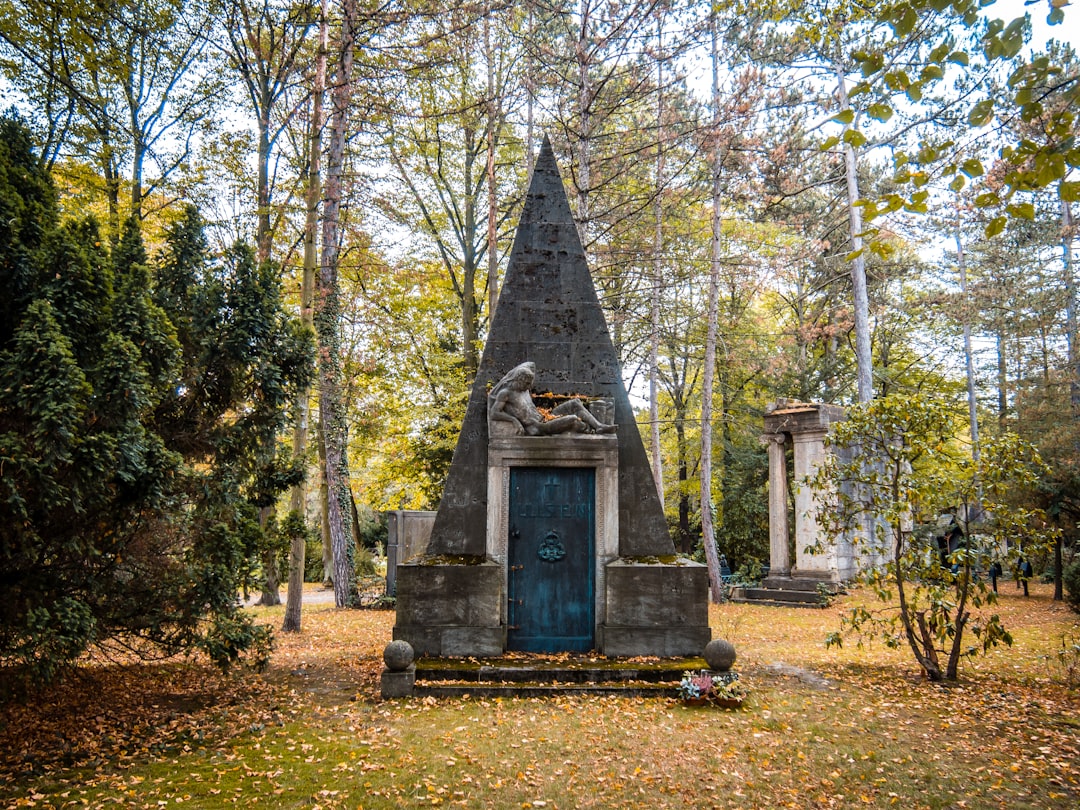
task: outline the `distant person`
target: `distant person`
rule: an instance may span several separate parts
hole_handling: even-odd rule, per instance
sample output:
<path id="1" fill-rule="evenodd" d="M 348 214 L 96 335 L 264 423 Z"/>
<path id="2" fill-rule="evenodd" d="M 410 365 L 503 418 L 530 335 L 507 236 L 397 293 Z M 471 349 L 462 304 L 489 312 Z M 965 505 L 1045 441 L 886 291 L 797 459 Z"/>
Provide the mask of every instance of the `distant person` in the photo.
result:
<path id="1" fill-rule="evenodd" d="M 1022 583 L 1024 595 L 1025 597 L 1029 596 L 1029 589 L 1028 584 L 1029 580 L 1033 575 L 1033 568 L 1028 558 L 1021 561 L 1020 570 L 1020 580 Z"/>
<path id="2" fill-rule="evenodd" d="M 998 578 L 1002 576 L 1003 570 L 999 561 L 995 560 L 990 567 L 989 572 L 992 584 L 992 589 L 996 594 L 998 591 Z"/>

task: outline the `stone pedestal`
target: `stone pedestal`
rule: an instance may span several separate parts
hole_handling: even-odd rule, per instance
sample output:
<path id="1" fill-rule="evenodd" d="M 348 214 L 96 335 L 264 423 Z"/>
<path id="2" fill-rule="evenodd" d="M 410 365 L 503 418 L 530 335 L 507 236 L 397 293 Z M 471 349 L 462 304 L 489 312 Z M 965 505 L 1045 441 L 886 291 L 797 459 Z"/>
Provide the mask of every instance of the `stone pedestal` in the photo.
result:
<path id="1" fill-rule="evenodd" d="M 498 656 L 505 650 L 504 595 L 505 566 L 480 558 L 428 558 L 397 566 L 397 619 L 392 638 L 408 640 L 418 656 Z"/>
<path id="2" fill-rule="evenodd" d="M 700 656 L 711 636 L 708 620 L 708 579 L 706 566 L 691 561 L 674 558 L 670 560 L 636 559 L 618 559 L 607 567 L 606 599 L 607 603 L 607 622 L 603 629 L 602 651 L 609 656 Z"/>
<path id="3" fill-rule="evenodd" d="M 386 698 L 407 697 L 413 694 L 416 677 L 416 665 L 410 665 L 405 671 L 392 671 L 388 669 L 384 669 L 381 675 L 381 697 Z"/>

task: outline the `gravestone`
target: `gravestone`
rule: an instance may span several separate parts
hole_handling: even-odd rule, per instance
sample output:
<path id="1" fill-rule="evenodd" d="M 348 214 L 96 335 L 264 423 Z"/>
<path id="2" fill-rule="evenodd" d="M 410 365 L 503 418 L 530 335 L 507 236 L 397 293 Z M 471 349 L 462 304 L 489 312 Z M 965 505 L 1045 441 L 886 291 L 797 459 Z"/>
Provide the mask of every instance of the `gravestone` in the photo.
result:
<path id="1" fill-rule="evenodd" d="M 702 565 L 676 557 L 646 455 L 550 143 L 545 139 L 535 166 L 510 257 L 505 282 L 471 392 L 459 438 L 425 554 L 397 567 L 397 639 L 408 640 L 419 655 L 490 656 L 512 649 L 543 651 L 596 650 L 609 656 L 698 655 L 710 638 L 707 615 L 707 573 Z M 488 430 L 498 385 L 529 362 L 532 397 L 563 421 L 556 435 L 528 435 L 502 426 Z"/>
<path id="2" fill-rule="evenodd" d="M 396 592 L 396 576 L 398 564 L 414 557 L 426 551 L 427 546 L 436 512 L 404 509 L 386 512 L 388 531 L 387 547 L 386 594 L 393 596 Z"/>

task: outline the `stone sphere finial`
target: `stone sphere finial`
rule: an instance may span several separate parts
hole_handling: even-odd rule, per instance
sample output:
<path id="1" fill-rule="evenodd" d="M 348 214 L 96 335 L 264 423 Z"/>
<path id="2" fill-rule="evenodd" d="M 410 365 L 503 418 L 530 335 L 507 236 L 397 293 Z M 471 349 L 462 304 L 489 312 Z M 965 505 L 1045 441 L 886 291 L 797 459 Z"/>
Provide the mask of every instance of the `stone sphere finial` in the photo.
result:
<path id="1" fill-rule="evenodd" d="M 414 649 L 409 642 L 400 639 L 389 642 L 384 649 L 383 656 L 384 662 L 390 671 L 399 672 L 406 670 L 413 662 L 415 655 Z"/>
<path id="2" fill-rule="evenodd" d="M 714 639 L 706 645 L 703 655 L 710 669 L 717 671 L 729 671 L 736 660 L 736 651 L 734 646 L 725 639 Z"/>

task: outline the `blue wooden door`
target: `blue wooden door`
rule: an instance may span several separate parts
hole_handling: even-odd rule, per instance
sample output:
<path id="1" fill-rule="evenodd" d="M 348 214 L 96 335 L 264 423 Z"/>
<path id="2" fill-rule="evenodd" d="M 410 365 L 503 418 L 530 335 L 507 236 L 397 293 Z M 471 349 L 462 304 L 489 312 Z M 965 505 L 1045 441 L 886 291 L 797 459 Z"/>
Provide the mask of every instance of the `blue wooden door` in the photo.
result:
<path id="1" fill-rule="evenodd" d="M 594 648 L 594 532 L 595 470 L 591 468 L 553 468 L 511 467 L 510 474 L 508 561 L 508 649 L 537 652 L 588 651 Z"/>

